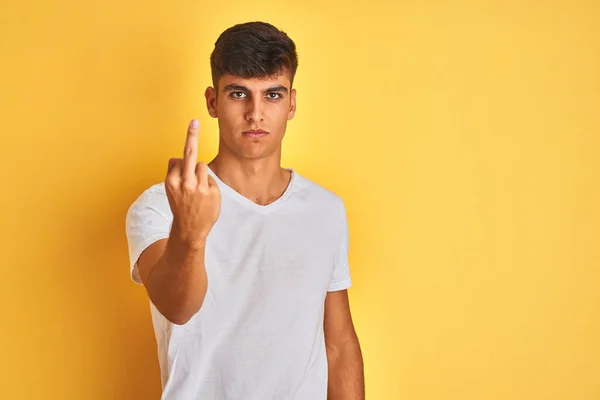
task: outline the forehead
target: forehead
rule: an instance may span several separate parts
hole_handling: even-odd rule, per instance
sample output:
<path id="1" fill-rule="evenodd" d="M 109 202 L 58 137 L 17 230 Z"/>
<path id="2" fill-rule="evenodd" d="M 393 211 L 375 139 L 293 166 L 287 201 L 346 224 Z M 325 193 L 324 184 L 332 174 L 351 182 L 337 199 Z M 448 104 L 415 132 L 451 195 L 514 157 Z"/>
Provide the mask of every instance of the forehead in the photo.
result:
<path id="1" fill-rule="evenodd" d="M 219 79 L 218 86 L 222 92 L 225 86 L 233 84 L 244 86 L 252 91 L 256 90 L 259 91 L 267 89 L 276 85 L 282 85 L 289 89 L 290 87 L 289 73 L 285 72 L 274 76 L 257 78 L 244 78 L 240 76 L 228 74 L 223 74 Z"/>

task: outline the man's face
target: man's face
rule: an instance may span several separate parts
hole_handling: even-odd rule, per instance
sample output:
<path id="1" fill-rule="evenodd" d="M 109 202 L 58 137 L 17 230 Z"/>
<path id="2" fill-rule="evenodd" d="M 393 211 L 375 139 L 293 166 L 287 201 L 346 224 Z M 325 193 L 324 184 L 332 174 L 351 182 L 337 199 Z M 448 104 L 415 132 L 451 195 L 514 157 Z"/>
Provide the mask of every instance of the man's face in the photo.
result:
<path id="1" fill-rule="evenodd" d="M 247 159 L 258 159 L 268 157 L 280 151 L 281 143 L 286 131 L 287 121 L 293 118 L 295 111 L 295 89 L 291 90 L 289 76 L 287 72 L 274 77 L 263 79 L 253 78 L 247 79 L 227 74 L 222 76 L 218 82 L 218 96 L 215 89 L 208 87 L 205 94 L 209 113 L 213 118 L 218 118 L 221 142 L 232 152 L 239 157 Z M 263 131 L 266 133 L 255 133 L 251 131 Z"/>

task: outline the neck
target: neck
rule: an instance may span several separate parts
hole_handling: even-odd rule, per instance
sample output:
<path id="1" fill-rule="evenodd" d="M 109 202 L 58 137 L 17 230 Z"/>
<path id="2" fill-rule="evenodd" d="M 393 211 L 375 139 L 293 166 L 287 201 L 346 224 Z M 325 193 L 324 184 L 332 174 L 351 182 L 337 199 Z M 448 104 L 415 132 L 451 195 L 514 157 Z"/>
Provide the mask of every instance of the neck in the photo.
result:
<path id="1" fill-rule="evenodd" d="M 280 167 L 280 155 L 276 155 L 262 159 L 243 159 L 228 156 L 220 152 L 208 165 L 221 181 L 231 188 L 245 197 L 260 205 L 267 205 L 278 199 L 285 191 L 291 178 L 291 172 Z"/>

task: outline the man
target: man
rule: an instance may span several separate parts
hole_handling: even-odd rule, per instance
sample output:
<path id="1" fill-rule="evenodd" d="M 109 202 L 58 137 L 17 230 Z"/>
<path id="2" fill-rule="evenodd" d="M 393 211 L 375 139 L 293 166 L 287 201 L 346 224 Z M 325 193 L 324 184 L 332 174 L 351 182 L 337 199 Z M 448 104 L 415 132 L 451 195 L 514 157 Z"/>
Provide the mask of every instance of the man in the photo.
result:
<path id="1" fill-rule="evenodd" d="M 363 361 L 349 308 L 347 289 L 351 284 L 348 260 L 348 228 L 344 203 L 338 196 L 288 168 L 281 168 L 281 144 L 288 120 L 293 118 L 296 107 L 296 91 L 292 86 L 298 63 L 295 44 L 285 33 L 267 23 L 252 22 L 233 26 L 220 34 L 211 57 L 213 87 L 207 88 L 205 94 L 209 115 L 218 119 L 220 142 L 217 156 L 209 163 L 196 162 L 199 122 L 193 119 L 188 128 L 183 157 L 169 160 L 165 182 L 151 186 L 140 195 L 127 211 L 126 224 L 132 280 L 144 285 L 148 294 L 158 349 L 164 400 L 243 400 L 309 400 L 364 399 Z"/>

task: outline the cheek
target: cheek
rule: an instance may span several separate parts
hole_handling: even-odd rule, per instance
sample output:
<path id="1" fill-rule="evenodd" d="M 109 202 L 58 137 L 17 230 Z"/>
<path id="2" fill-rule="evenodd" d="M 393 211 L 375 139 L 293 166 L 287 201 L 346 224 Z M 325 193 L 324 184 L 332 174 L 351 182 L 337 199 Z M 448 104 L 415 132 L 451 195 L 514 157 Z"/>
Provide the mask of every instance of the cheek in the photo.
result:
<path id="1" fill-rule="evenodd" d="M 277 107 L 273 107 L 271 115 L 274 122 L 278 124 L 286 123 L 289 110 L 289 108 L 288 104 L 283 105 L 282 103 L 281 105 L 277 105 Z"/>
<path id="2" fill-rule="evenodd" d="M 229 105 L 222 107 L 219 111 L 219 118 L 221 123 L 225 126 L 234 126 L 238 124 L 242 120 L 244 115 L 243 110 L 239 107 Z"/>

